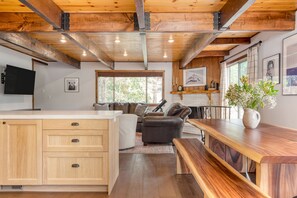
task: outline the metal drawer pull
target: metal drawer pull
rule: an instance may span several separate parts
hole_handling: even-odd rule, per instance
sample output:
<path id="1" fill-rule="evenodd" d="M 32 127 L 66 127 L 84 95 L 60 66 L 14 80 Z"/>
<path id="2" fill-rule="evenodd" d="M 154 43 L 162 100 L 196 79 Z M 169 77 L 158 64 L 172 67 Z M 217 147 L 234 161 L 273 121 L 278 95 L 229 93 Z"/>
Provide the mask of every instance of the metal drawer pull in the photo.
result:
<path id="1" fill-rule="evenodd" d="M 79 168 L 80 167 L 79 164 L 72 164 L 72 168 Z"/>
<path id="2" fill-rule="evenodd" d="M 79 139 L 72 139 L 71 142 L 74 143 L 79 143 Z"/>
<path id="3" fill-rule="evenodd" d="M 79 123 L 78 122 L 75 122 L 71 123 L 71 126 L 79 126 Z"/>

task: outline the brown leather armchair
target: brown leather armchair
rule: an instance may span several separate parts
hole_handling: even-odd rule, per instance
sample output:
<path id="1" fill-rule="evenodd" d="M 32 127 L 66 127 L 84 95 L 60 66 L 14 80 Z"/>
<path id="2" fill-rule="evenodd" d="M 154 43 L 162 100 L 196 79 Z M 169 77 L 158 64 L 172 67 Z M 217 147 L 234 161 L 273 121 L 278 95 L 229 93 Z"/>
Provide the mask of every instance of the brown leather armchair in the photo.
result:
<path id="1" fill-rule="evenodd" d="M 149 113 L 144 117 L 142 125 L 142 140 L 145 146 L 148 143 L 172 143 L 173 138 L 180 138 L 183 127 L 185 120 L 191 112 L 190 108 L 179 103 L 172 103 L 168 108 L 163 114 L 157 113 Z"/>

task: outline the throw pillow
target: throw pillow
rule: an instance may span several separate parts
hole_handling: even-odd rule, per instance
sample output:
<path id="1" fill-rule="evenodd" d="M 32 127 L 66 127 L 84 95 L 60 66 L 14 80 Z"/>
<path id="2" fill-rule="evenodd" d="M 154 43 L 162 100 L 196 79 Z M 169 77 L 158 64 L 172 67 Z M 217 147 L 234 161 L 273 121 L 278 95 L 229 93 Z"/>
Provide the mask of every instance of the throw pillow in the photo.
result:
<path id="1" fill-rule="evenodd" d="M 103 110 L 101 111 L 106 110 L 104 111 L 108 110 L 109 110 L 109 104 L 95 104 L 94 106 L 96 111 L 97 110 Z"/>
<path id="2" fill-rule="evenodd" d="M 135 114 L 138 116 L 142 117 L 145 113 L 148 107 L 147 105 L 138 104 L 135 109 Z"/>

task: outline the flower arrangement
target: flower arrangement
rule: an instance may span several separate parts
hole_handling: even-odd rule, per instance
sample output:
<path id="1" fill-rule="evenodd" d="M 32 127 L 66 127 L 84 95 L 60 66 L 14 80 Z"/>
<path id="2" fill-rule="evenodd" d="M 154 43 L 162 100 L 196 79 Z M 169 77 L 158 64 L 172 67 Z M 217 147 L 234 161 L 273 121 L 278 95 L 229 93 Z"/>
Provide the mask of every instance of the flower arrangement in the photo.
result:
<path id="1" fill-rule="evenodd" d="M 226 94 L 225 99 L 228 99 L 228 102 L 230 106 L 240 106 L 244 108 L 248 108 L 252 109 L 257 110 L 260 108 L 264 108 L 266 106 L 271 109 L 275 107 L 276 105 L 276 96 L 278 92 L 279 91 L 274 88 L 275 84 L 273 82 L 269 81 L 260 81 L 257 83 L 253 85 L 248 83 L 248 76 L 244 76 L 240 78 L 241 85 L 236 84 L 232 85 L 230 85 L 228 89 Z"/>

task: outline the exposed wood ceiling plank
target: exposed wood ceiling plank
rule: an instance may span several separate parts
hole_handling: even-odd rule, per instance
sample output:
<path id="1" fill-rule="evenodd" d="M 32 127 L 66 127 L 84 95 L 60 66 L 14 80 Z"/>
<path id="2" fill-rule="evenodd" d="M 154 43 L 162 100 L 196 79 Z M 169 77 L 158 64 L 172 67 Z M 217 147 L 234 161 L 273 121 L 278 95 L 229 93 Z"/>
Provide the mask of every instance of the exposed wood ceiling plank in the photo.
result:
<path id="1" fill-rule="evenodd" d="M 188 32 L 205 33 L 218 32 L 213 29 L 213 14 L 211 13 L 150 13 L 151 30 L 148 32 Z M 133 14 L 113 13 L 107 14 L 97 13 L 84 14 L 74 13 L 70 15 L 70 32 L 134 32 L 134 27 Z M 255 32 L 272 30 L 283 31 L 292 31 L 295 27 L 295 12 L 291 11 L 281 12 L 275 11 L 273 12 L 246 12 L 233 23 L 228 31 L 255 31 Z M 51 25 L 48 24 L 34 13 L 0 13 L 0 30 L 5 31 L 42 32 L 54 31 Z"/>
<path id="2" fill-rule="evenodd" d="M 54 28 L 59 29 L 61 28 L 61 19 L 63 11 L 51 0 L 18 0 L 25 5 L 54 27 Z"/>
<path id="3" fill-rule="evenodd" d="M 253 5 L 253 3 L 257 0 L 228 0 L 227 2 L 220 11 L 220 25 L 219 29 L 221 30 L 225 30 L 238 18 L 251 6 Z"/>
<path id="4" fill-rule="evenodd" d="M 241 38 L 217 38 L 211 43 L 209 44 L 212 45 L 220 45 L 233 44 L 231 45 L 236 44 L 240 45 L 243 44 L 250 44 L 250 38 L 248 37 L 245 37 Z"/>
<path id="5" fill-rule="evenodd" d="M 148 68 L 148 52 L 147 47 L 146 34 L 145 32 L 141 32 L 140 34 L 141 38 L 141 42 L 142 48 L 143 58 L 145 70 L 149 69 Z"/>
<path id="6" fill-rule="evenodd" d="M 215 40 L 215 39 L 217 36 L 217 34 L 203 34 L 202 36 L 197 39 L 193 45 L 186 53 L 184 57 L 180 62 L 180 64 L 183 68 L 184 67 L 189 63 L 195 58 L 196 58 L 199 53 L 210 43 Z"/>
<path id="7" fill-rule="evenodd" d="M 75 43 L 83 49 L 94 55 L 97 59 L 105 65 L 109 67 L 110 69 L 114 69 L 114 63 L 104 52 L 100 50 L 96 44 L 87 36 L 85 34 L 79 33 L 61 33 Z"/>
<path id="8" fill-rule="evenodd" d="M 0 39 L 31 51 L 45 57 L 48 57 L 49 59 L 56 60 L 63 63 L 73 66 L 77 68 L 80 68 L 80 62 L 58 51 L 52 47 L 37 40 L 32 38 L 26 34 L 24 33 L 6 33 L 0 32 Z"/>
<path id="9" fill-rule="evenodd" d="M 229 55 L 229 51 L 204 51 L 200 52 L 196 58 L 207 57 L 215 57 L 219 56 L 220 57 L 227 56 Z"/>
<path id="10" fill-rule="evenodd" d="M 61 19 L 63 14 L 63 11 L 51 0 L 45 0 L 41 1 L 37 0 L 19 0 L 31 9 L 42 18 L 52 25 L 57 29 L 59 29 L 63 31 Z M 73 42 L 89 53 L 93 54 L 100 61 L 105 65 L 106 65 L 112 69 L 114 64 L 112 60 L 103 52 L 102 52 L 96 44 L 89 40 L 89 38 L 85 35 L 81 34 L 67 33 L 62 33 L 66 36 Z"/>

